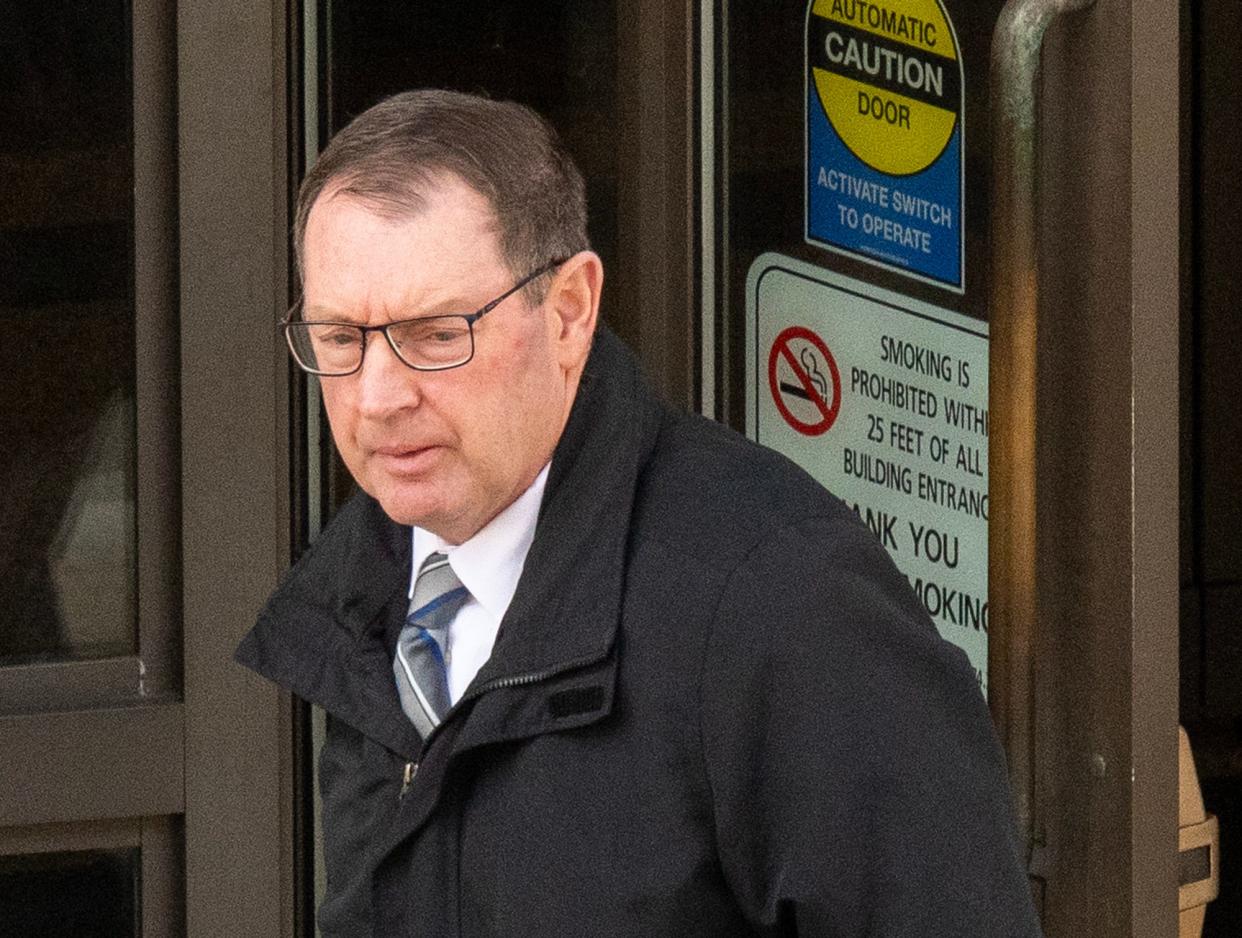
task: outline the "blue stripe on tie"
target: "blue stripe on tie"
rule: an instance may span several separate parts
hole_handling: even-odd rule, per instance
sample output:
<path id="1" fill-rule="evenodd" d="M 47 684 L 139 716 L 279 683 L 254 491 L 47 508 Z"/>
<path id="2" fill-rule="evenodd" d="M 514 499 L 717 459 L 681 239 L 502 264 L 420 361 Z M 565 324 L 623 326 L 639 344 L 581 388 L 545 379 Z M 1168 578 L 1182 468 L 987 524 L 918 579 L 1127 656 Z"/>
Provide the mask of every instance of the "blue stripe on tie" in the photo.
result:
<path id="1" fill-rule="evenodd" d="M 442 668 L 445 667 L 445 663 L 442 650 L 439 643 L 429 630 L 420 626 L 419 628 L 419 637 L 424 639 L 430 643 L 431 651 L 437 662 Z"/>
<path id="2" fill-rule="evenodd" d="M 411 613 L 408 618 L 420 619 L 436 610 L 447 602 L 454 601 L 468 592 L 466 587 L 462 586 L 439 595 L 423 606 Z"/>
<path id="3" fill-rule="evenodd" d="M 470 596 L 468 589 L 457 578 L 444 554 L 435 552 L 427 558 L 416 577 L 409 602 L 413 610 L 407 614 L 406 622 L 399 635 L 393 662 L 394 677 L 401 708 L 425 740 L 451 706 L 446 665 L 448 636 L 451 621 Z"/>

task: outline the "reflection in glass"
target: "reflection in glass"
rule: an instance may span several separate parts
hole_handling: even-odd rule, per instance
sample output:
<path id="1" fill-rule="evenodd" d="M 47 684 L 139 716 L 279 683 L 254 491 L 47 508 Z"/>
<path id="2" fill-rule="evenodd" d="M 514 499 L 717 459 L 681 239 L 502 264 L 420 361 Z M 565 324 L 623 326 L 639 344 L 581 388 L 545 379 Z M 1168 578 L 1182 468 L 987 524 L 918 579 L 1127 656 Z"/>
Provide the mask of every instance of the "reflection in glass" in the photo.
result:
<path id="1" fill-rule="evenodd" d="M 6 183 L 0 206 L 0 432 L 0 583 L 0 663 L 55 658 L 97 657 L 133 652 L 135 644 L 133 189 L 129 7 L 125 0 L 86 3 L 56 0 L 39 4 L 0 4 L 0 170 Z"/>
<path id="2" fill-rule="evenodd" d="M 138 891 L 139 887 L 139 850 L 112 852 L 79 852 L 0 857 L 0 935 L 28 938 L 123 938 L 140 935 Z"/>

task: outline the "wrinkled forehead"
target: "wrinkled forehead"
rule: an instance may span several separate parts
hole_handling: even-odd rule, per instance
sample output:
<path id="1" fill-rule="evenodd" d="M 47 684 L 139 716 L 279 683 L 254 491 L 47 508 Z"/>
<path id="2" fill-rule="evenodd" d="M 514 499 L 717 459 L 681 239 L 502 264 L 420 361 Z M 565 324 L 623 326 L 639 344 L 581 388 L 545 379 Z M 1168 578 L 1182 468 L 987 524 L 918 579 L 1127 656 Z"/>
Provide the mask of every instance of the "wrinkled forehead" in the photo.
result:
<path id="1" fill-rule="evenodd" d="M 327 189 L 310 211 L 305 233 L 302 293 L 311 305 L 395 316 L 409 309 L 471 301 L 476 286 L 481 292 L 505 288 L 512 277 L 497 238 L 494 214 L 485 199 L 459 179 L 447 178 L 421 190 L 416 205 L 405 199 L 397 206 L 345 185 Z"/>
<path id="2" fill-rule="evenodd" d="M 315 218 L 322 224 L 325 217 L 340 214 L 329 210 L 345 203 L 394 226 L 408 222 L 425 220 L 433 208 L 437 222 L 456 219 L 480 233 L 486 232 L 501 242 L 503 232 L 493 200 L 463 177 L 448 170 L 421 170 L 398 173 L 387 171 L 367 174 L 353 173 L 331 179 L 310 206 L 300 234 L 299 261 L 304 263 L 306 251 L 306 234 Z"/>

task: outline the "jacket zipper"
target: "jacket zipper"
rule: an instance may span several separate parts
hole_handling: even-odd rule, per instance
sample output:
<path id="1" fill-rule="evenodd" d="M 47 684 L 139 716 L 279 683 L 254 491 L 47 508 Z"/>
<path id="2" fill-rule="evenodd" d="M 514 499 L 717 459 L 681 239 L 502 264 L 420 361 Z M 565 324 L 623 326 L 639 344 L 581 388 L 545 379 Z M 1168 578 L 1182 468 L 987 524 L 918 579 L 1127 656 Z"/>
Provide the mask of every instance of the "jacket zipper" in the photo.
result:
<path id="1" fill-rule="evenodd" d="M 458 702 L 461 703 L 479 696 L 486 692 L 497 689 L 519 686 L 535 683 L 545 680 L 563 671 L 579 665 L 571 665 L 520 675 L 495 679 L 477 688 L 466 697 Z"/>
<path id="2" fill-rule="evenodd" d="M 399 801 L 404 798 L 418 770 L 418 762 L 407 762 L 404 767 L 402 783 L 399 794 Z"/>
<path id="3" fill-rule="evenodd" d="M 421 752 L 425 752 L 439 729 L 459 706 L 492 690 L 526 685 L 540 682 L 565 671 L 584 666 L 599 660 L 598 655 L 539 671 L 520 675 L 494 679 L 476 688 L 469 694 L 459 699 L 445 715 L 444 719 L 435 726 L 424 741 Z M 404 764 L 399 800 L 403 800 L 417 773 L 420 762 L 412 761 Z"/>

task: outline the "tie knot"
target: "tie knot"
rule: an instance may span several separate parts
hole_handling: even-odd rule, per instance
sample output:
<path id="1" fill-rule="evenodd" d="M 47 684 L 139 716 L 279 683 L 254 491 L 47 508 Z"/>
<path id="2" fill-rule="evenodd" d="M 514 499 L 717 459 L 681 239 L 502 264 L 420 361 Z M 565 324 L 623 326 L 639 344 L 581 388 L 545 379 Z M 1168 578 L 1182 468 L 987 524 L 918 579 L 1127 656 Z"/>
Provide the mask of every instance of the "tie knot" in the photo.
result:
<path id="1" fill-rule="evenodd" d="M 449 624 L 469 594 L 452 569 L 445 554 L 437 552 L 429 555 L 420 568 L 410 602 L 407 623 L 434 632 L 442 632 Z"/>

